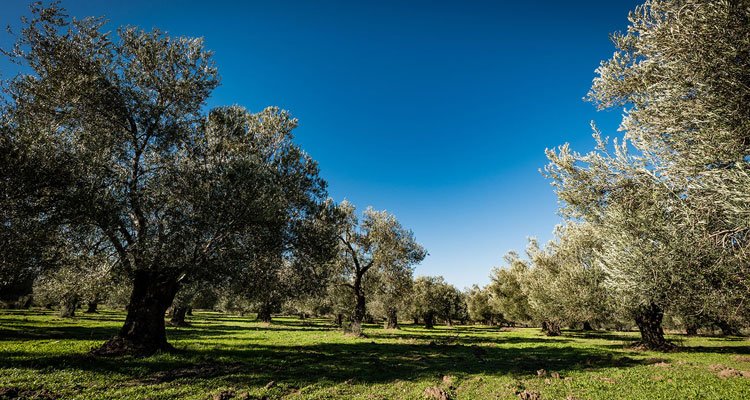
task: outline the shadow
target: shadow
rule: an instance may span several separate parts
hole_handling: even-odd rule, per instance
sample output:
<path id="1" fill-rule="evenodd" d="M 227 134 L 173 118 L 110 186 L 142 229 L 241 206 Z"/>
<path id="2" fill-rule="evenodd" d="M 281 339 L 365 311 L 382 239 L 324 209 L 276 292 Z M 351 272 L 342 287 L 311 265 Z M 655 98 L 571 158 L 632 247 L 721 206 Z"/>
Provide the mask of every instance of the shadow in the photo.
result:
<path id="1" fill-rule="evenodd" d="M 436 344 L 483 344 L 490 343 L 497 344 L 546 343 L 548 344 L 569 342 L 573 340 L 560 337 L 548 338 L 543 336 L 535 337 L 502 336 L 503 331 L 493 333 L 499 333 L 501 335 L 485 336 L 479 336 L 466 333 L 461 330 L 441 331 L 426 329 L 415 331 L 404 329 L 396 331 L 382 329 L 377 331 L 369 330 L 365 332 L 365 337 L 369 339 L 395 339 L 410 340 L 417 342 L 433 342 Z M 484 333 L 492 333 L 494 332 L 481 332 Z"/>
<path id="2" fill-rule="evenodd" d="M 268 339 L 268 335 L 239 335 L 246 331 L 285 332 L 339 331 L 323 319 L 278 319 L 268 325 L 214 313 L 201 313 L 190 319 L 191 327 L 167 327 L 169 339 L 178 346 L 189 345 L 189 349 L 145 358 L 125 357 L 114 358 L 96 357 L 86 354 L 40 354 L 12 344 L 0 352 L 0 368 L 23 368 L 44 373 L 51 371 L 92 372 L 118 376 L 114 385 L 149 385 L 167 382 L 191 382 L 213 387 L 223 386 L 264 387 L 271 381 L 277 382 L 274 391 L 314 384 L 326 386 L 349 382 L 370 384 L 441 377 L 445 375 L 506 375 L 521 379 L 536 377 L 536 370 L 556 371 L 563 376 L 574 371 L 591 371 L 607 368 L 623 368 L 656 363 L 658 359 L 639 359 L 640 352 L 627 352 L 622 343 L 636 338 L 633 332 L 597 332 L 565 331 L 562 337 L 548 337 L 530 331 L 520 335 L 497 327 L 440 327 L 429 329 L 407 324 L 401 330 L 386 330 L 377 325 L 367 325 L 364 339 L 348 339 L 343 343 L 317 342 L 297 346 L 288 340 L 279 345 Z M 0 314 L 0 340 L 38 340 L 43 339 L 106 340 L 117 332 L 120 324 L 77 326 L 67 321 L 25 319 L 25 314 Z M 750 346 L 705 346 L 683 347 L 680 352 L 750 354 Z M 583 339 L 603 339 L 611 342 L 584 346 L 573 344 Z M 92 320 L 107 321 L 121 314 L 90 315 Z M 208 341 L 210 346 L 190 344 L 191 340 Z M 216 339 L 223 336 L 233 340 Z"/>
<path id="3" fill-rule="evenodd" d="M 716 347 L 700 346 L 688 346 L 680 347 L 675 350 L 676 352 L 691 353 L 702 353 L 725 354 L 729 354 L 746 355 L 750 354 L 750 345 L 746 346 L 725 346 L 727 347 L 720 346 Z"/>
<path id="4" fill-rule="evenodd" d="M 138 384 L 161 383 L 165 376 L 194 380 L 211 379 L 214 384 L 264 385 L 271 381 L 290 381 L 300 385 L 328 382 L 335 384 L 352 380 L 363 383 L 381 383 L 457 374 L 493 374 L 517 376 L 535 376 L 538 369 L 558 372 L 562 375 L 575 370 L 635 366 L 646 362 L 593 349 L 583 349 L 566 346 L 542 345 L 521 348 L 456 344 L 444 345 L 377 343 L 363 342 L 340 344 L 325 343 L 302 346 L 253 345 L 246 348 L 220 348 L 201 350 L 182 351 L 164 356 L 159 355 L 147 358 L 100 358 L 87 355 L 43 356 L 17 351 L 0 351 L 0 367 L 110 372 L 126 375 Z"/>
<path id="5" fill-rule="evenodd" d="M 27 328 L 23 329 L 6 329 L 0 325 L 0 341 L 23 340 L 100 340 L 104 341 L 115 335 L 118 331 L 120 327 L 99 327 L 77 326 L 58 326 L 48 327 L 44 329 L 31 329 Z"/>

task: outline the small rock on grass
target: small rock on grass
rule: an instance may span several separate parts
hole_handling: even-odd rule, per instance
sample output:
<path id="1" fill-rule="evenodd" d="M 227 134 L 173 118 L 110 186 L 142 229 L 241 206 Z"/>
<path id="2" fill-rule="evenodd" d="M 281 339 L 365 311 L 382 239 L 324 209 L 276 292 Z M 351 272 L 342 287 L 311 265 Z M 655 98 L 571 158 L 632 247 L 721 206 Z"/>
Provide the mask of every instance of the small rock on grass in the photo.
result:
<path id="1" fill-rule="evenodd" d="M 542 398 L 540 393 L 538 392 L 525 390 L 517 394 L 520 400 L 541 400 Z"/>
<path id="2" fill-rule="evenodd" d="M 211 397 L 212 400 L 227 400 L 235 398 L 236 394 L 233 390 L 226 390 L 221 392 L 220 392 L 213 395 Z"/>
<path id="3" fill-rule="evenodd" d="M 444 390 L 438 387 L 429 387 L 424 390 L 423 394 L 426 398 L 434 400 L 450 400 L 449 394 Z"/>

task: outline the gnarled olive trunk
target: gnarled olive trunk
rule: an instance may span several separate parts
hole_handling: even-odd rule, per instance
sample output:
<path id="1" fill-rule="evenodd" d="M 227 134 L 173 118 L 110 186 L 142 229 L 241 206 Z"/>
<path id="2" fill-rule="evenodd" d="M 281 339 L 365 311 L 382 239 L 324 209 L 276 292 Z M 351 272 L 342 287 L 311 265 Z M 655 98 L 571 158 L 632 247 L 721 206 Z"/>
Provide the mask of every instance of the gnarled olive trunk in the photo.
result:
<path id="1" fill-rule="evenodd" d="M 260 306 L 257 313 L 257 320 L 266 323 L 271 323 L 272 321 L 272 305 L 268 303 L 264 303 L 260 305 Z"/>
<path id="2" fill-rule="evenodd" d="M 544 333 L 548 336 L 557 336 L 561 335 L 561 327 L 559 322 L 546 320 L 542 322 L 541 328 Z"/>
<path id="3" fill-rule="evenodd" d="M 336 313 L 335 323 L 337 327 L 342 328 L 343 326 L 343 321 L 344 317 L 342 313 L 338 313 L 337 315 Z"/>
<path id="4" fill-rule="evenodd" d="M 592 326 L 589 321 L 584 321 L 582 326 L 582 330 L 585 331 L 592 331 L 594 330 Z"/>
<path id="5" fill-rule="evenodd" d="M 171 311 L 170 320 L 170 324 L 176 326 L 184 326 L 188 325 L 185 318 L 188 311 L 188 307 L 182 306 L 174 306 Z"/>
<path id="6" fill-rule="evenodd" d="M 65 318 L 70 318 L 75 317 L 75 312 L 79 304 L 79 299 L 77 295 L 73 294 L 71 295 L 65 295 L 61 301 L 60 306 L 60 311 L 59 316 Z"/>
<path id="7" fill-rule="evenodd" d="M 388 329 L 399 329 L 397 314 L 397 309 L 393 307 L 389 307 L 387 310 L 387 315 L 385 328 Z"/>
<path id="8" fill-rule="evenodd" d="M 89 313 L 97 313 L 98 311 L 98 302 L 96 301 L 90 301 L 88 302 L 87 303 L 87 310 L 84 312 Z"/>
<path id="9" fill-rule="evenodd" d="M 419 323 L 419 318 L 417 317 L 413 317 L 413 323 L 414 325 L 418 325 Z"/>
<path id="10" fill-rule="evenodd" d="M 639 307 L 636 311 L 634 317 L 641 335 L 641 339 L 640 344 L 648 349 L 659 350 L 666 350 L 675 346 L 665 339 L 663 329 L 661 325 L 663 318 L 663 310 L 656 304 L 652 302 L 648 305 Z"/>
<path id="11" fill-rule="evenodd" d="M 349 327 L 350 333 L 358 336 L 362 335 L 362 324 L 366 317 L 366 300 L 364 290 L 362 287 L 362 278 L 359 274 L 355 279 L 353 286 L 356 301 L 351 320 L 351 326 Z"/>
<path id="12" fill-rule="evenodd" d="M 93 353 L 101 355 L 120 355 L 124 354 L 149 355 L 159 351 L 170 351 L 175 349 L 167 341 L 165 327 L 165 313 L 172 303 L 179 287 L 177 278 L 174 274 L 161 273 L 157 271 L 146 271 L 140 270 L 135 273 L 132 291 L 127 309 L 127 314 L 125 322 L 118 335 L 111 339 Z"/>
<path id="13" fill-rule="evenodd" d="M 425 328 L 430 329 L 434 328 L 434 316 L 432 313 L 428 313 L 423 316 L 424 324 Z"/>
<path id="14" fill-rule="evenodd" d="M 690 336 L 694 336 L 698 334 L 698 330 L 700 326 L 700 324 L 693 318 L 685 318 L 685 320 L 684 325 L 686 334 Z"/>
<path id="15" fill-rule="evenodd" d="M 723 336 L 739 336 L 742 334 L 741 333 L 738 328 L 737 328 L 726 321 L 724 320 L 719 320 L 715 323 L 719 328 L 721 331 Z"/>

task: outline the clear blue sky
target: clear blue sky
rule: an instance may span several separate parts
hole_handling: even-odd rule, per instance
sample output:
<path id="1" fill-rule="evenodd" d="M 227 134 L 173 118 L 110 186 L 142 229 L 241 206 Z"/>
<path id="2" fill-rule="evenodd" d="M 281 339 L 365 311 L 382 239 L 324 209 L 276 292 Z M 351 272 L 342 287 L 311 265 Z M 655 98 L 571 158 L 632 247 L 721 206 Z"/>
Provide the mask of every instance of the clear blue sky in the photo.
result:
<path id="1" fill-rule="evenodd" d="M 202 36 L 214 54 L 223 81 L 210 100 L 210 105 L 240 104 L 257 111 L 271 104 L 290 110 L 300 121 L 296 139 L 318 161 L 335 200 L 347 198 L 363 210 L 368 205 L 393 212 L 431 254 L 417 269 L 417 275 L 441 275 L 459 287 L 487 283 L 490 268 L 501 263 L 503 254 L 512 249 L 523 250 L 528 235 L 547 241 L 558 219 L 556 199 L 548 183 L 537 170 L 546 164 L 544 150 L 569 141 L 580 150 L 591 149 L 590 122 L 593 118 L 612 134 L 621 112 L 597 113 L 592 105 L 582 101 L 600 61 L 612 55 L 609 33 L 627 28 L 627 14 L 638 2 L 629 0 L 508 2 L 500 1 L 245 1 L 132 0 L 124 1 L 70 0 L 62 2 L 72 16 L 105 15 L 113 26 L 127 24 L 148 28 L 157 27 L 174 35 Z M 27 1 L 9 0 L 0 2 L 0 23 L 17 25 L 19 17 L 27 12 Z M 8 44 L 8 36 L 2 33 L 0 44 Z M 1 70 L 8 73 L 8 64 L 0 63 Z"/>

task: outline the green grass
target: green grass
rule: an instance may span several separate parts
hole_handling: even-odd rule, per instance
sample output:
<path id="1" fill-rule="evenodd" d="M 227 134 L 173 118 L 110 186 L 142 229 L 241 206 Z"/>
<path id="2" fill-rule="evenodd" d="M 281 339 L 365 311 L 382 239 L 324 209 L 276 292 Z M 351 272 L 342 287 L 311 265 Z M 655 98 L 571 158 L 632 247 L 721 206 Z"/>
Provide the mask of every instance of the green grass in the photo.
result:
<path id="1" fill-rule="evenodd" d="M 625 346 L 637 337 L 636 333 L 566 331 L 562 337 L 547 338 L 537 329 L 506 330 L 479 326 L 440 327 L 430 330 L 408 325 L 395 332 L 367 325 L 364 338 L 353 338 L 333 328 L 328 320 L 299 320 L 295 318 L 277 318 L 271 326 L 217 313 L 196 313 L 189 328 L 169 328 L 169 339 L 180 351 L 146 358 L 95 358 L 86 353 L 116 332 L 125 315 L 117 311 L 62 320 L 45 311 L 0 311 L 0 388 L 26 390 L 28 394 L 56 396 L 67 399 L 206 399 L 230 389 L 240 398 L 341 399 L 422 399 L 427 387 L 440 387 L 454 399 L 518 399 L 517 393 L 526 390 L 540 393 L 542 399 L 750 399 L 750 375 L 722 377 L 750 370 L 750 342 L 743 338 L 670 337 L 682 346 L 680 351 L 669 353 L 635 351 Z M 536 376 L 539 369 L 559 373 L 561 379 Z"/>

